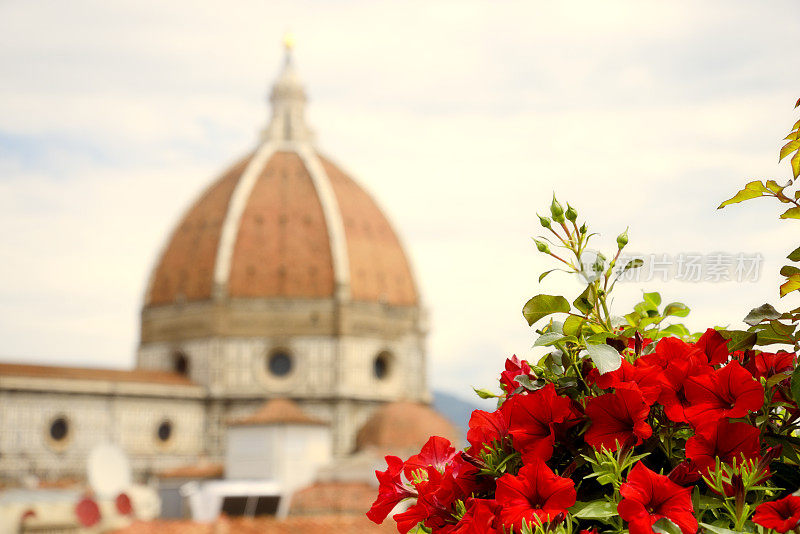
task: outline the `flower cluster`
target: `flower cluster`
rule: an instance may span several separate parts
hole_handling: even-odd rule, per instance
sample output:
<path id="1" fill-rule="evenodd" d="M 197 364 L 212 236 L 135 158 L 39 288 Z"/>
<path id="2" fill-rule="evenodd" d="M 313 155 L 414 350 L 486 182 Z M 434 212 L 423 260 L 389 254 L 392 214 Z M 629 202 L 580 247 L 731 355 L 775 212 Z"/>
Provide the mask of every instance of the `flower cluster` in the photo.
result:
<path id="1" fill-rule="evenodd" d="M 728 350 L 729 340 L 710 328 L 695 343 L 668 336 L 656 342 L 636 335 L 624 340 L 619 368 L 602 374 L 589 356 L 574 365 L 575 375 L 554 380 L 539 366 L 511 357 L 500 377 L 501 392 L 495 412 L 474 411 L 469 422 L 468 447 L 459 452 L 445 438 L 432 437 L 418 454 L 405 461 L 388 455 L 386 471 L 378 472 L 379 495 L 367 516 L 379 524 L 403 502 L 411 504 L 393 516 L 401 533 L 417 530 L 434 533 L 589 532 L 696 532 L 703 526 L 725 525 L 742 532 L 748 520 L 782 533 L 800 528 L 800 497 L 789 496 L 776 500 L 799 473 L 796 462 L 787 469 L 782 460 L 790 448 L 796 460 L 800 411 L 790 392 L 790 377 L 796 365 L 795 353 Z"/>

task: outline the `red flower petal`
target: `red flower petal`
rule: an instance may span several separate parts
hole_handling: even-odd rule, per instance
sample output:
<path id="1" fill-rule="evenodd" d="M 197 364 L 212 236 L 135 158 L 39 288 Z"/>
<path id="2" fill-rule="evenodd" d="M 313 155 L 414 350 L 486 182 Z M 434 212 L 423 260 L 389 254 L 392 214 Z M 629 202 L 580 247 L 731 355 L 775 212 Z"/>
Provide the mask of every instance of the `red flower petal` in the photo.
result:
<path id="1" fill-rule="evenodd" d="M 519 530 L 523 519 L 529 523 L 537 520 L 548 523 L 560 514 L 566 514 L 568 508 L 576 503 L 576 492 L 573 480 L 557 476 L 541 459 L 534 458 L 532 462 L 522 467 L 517 476 L 505 474 L 497 481 L 495 498 L 502 506 L 500 517 L 505 526 L 514 526 L 515 531 Z"/>
<path id="2" fill-rule="evenodd" d="M 800 525 L 800 497 L 792 495 L 790 495 L 782 499 L 764 503 L 758 506 L 753 517 L 754 522 L 766 528 L 775 530 L 780 533 L 785 533 L 795 529 Z"/>
<path id="3" fill-rule="evenodd" d="M 646 467 L 643 463 L 639 462 L 630 470 L 626 482 L 620 487 L 620 494 L 623 498 L 618 505 L 618 510 L 620 517 L 629 523 L 629 530 L 631 534 L 652 534 L 652 524 L 664 517 L 676 524 L 684 534 L 694 534 L 697 530 L 698 524 L 695 518 L 691 498 L 691 489 L 682 487 L 672 481 L 666 476 L 657 474 Z"/>
<path id="4" fill-rule="evenodd" d="M 628 389 L 620 389 L 615 392 L 589 399 L 586 409 L 586 414 L 592 422 L 591 426 L 584 436 L 585 441 L 596 450 L 602 447 L 610 451 L 614 451 L 629 440 L 634 440 L 636 446 L 652 435 L 652 430 L 646 421 L 649 411 L 649 406 L 644 402 L 641 392 Z"/>

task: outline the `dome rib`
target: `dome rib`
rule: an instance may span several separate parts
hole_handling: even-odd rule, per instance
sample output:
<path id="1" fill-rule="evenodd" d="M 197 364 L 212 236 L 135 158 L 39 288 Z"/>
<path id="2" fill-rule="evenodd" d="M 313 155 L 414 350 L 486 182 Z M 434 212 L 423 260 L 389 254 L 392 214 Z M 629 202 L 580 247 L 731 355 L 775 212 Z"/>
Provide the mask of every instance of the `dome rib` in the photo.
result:
<path id="1" fill-rule="evenodd" d="M 323 164 L 312 147 L 306 144 L 300 144 L 297 150 L 312 180 L 322 207 L 328 232 L 330 247 L 332 255 L 336 297 L 343 300 L 350 298 L 350 271 L 348 253 L 348 249 L 341 210 L 330 179 Z"/>
<path id="2" fill-rule="evenodd" d="M 257 180 L 275 151 L 274 143 L 266 142 L 260 146 L 237 182 L 228 205 L 222 229 L 214 267 L 214 297 L 220 297 L 226 293 L 230 278 L 232 260 L 234 247 L 240 230 L 242 215 L 249 200 Z"/>

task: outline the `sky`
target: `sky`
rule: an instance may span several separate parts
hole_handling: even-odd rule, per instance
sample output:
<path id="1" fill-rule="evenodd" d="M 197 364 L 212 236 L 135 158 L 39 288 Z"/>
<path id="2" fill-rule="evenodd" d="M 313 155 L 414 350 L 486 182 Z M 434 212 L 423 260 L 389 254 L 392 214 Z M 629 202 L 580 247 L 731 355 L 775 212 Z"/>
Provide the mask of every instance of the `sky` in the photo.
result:
<path id="1" fill-rule="evenodd" d="M 531 349 L 535 336 L 520 314 L 526 300 L 537 293 L 576 295 L 582 290 L 574 277 L 555 273 L 539 284 L 538 273 L 556 266 L 537 253 L 530 238 L 540 232 L 536 213 L 546 213 L 553 193 L 570 202 L 599 234 L 595 246 L 613 252 L 615 236 L 629 226 L 630 251 L 661 256 L 762 255 L 758 281 L 638 280 L 618 285 L 613 312 L 626 314 L 644 291 L 661 291 L 665 301 L 683 301 L 693 310 L 685 323 L 696 332 L 717 324 L 738 327 L 748 310 L 767 301 L 783 309 L 798 303 L 776 296 L 782 257 L 796 246 L 796 221 L 778 221 L 779 206 L 763 199 L 717 211 L 716 206 L 749 180 L 790 176 L 776 160 L 780 141 L 799 115 L 791 109 L 800 94 L 800 72 L 793 63 L 800 26 L 800 4 L 793 2 L 533 2 L 235 1 L 90 1 L 58 2 L 4 0 L 0 12 L 0 360 L 47 364 L 132 367 L 144 287 L 157 253 L 179 216 L 209 182 L 254 145 L 269 115 L 265 97 L 282 61 L 281 37 L 290 30 L 296 41 L 295 60 L 310 97 L 308 115 L 321 147 L 368 189 L 392 220 L 408 250 L 430 316 L 429 369 L 432 386 L 469 399 L 472 385 L 494 387 L 504 359 L 513 354 L 536 360 L 542 349 Z"/>

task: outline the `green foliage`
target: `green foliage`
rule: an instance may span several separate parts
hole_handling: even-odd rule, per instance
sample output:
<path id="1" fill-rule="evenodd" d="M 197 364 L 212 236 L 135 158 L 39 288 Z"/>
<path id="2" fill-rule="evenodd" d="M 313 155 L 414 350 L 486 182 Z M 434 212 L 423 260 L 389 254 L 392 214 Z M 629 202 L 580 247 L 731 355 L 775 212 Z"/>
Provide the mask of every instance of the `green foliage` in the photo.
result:
<path id="1" fill-rule="evenodd" d="M 800 189 L 796 189 L 792 192 L 790 188 L 796 185 L 795 181 L 800 175 L 800 119 L 792 127 L 790 133 L 783 139 L 789 141 L 779 150 L 779 162 L 788 157 L 791 167 L 792 177 L 786 185 L 781 185 L 775 180 L 751 181 L 731 198 L 721 203 L 718 207 L 719 209 L 751 199 L 763 197 L 771 197 L 788 206 L 780 215 L 780 219 L 800 219 Z M 780 272 L 786 279 L 779 289 L 779 296 L 783 297 L 792 292 L 800 290 L 800 269 L 793 266 L 784 266 Z M 787 256 L 792 261 L 800 261 L 800 247 Z M 800 101 L 795 104 L 795 109 L 800 105 Z"/>
<path id="2" fill-rule="evenodd" d="M 523 314 L 530 326 L 547 316 L 556 313 L 565 313 L 570 311 L 570 304 L 563 296 L 557 296 L 545 295 L 541 294 L 530 299 L 525 305 L 523 309 Z"/>

